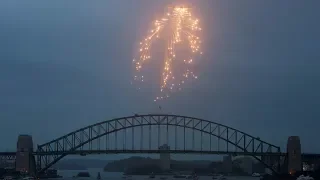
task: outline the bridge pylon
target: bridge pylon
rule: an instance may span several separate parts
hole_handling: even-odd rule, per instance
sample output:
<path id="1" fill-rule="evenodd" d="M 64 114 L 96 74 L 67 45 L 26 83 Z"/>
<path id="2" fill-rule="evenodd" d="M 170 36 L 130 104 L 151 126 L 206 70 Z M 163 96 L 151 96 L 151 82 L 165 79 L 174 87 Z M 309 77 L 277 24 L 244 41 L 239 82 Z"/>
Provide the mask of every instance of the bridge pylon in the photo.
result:
<path id="1" fill-rule="evenodd" d="M 293 173 L 302 171 L 302 162 L 301 149 L 301 145 L 299 136 L 291 136 L 288 138 L 287 147 L 288 165 L 288 173 L 292 174 Z"/>
<path id="2" fill-rule="evenodd" d="M 33 143 L 32 136 L 28 135 L 19 135 L 17 143 L 16 160 L 16 171 L 27 174 L 34 175 L 36 171 L 35 166 L 35 158 L 33 154 Z"/>

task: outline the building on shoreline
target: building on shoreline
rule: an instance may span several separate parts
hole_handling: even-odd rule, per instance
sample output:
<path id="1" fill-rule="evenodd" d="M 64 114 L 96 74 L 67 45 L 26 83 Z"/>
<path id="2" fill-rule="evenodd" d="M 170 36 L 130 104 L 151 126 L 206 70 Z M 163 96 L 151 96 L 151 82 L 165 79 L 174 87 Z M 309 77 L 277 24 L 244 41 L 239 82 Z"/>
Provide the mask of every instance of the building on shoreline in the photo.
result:
<path id="1" fill-rule="evenodd" d="M 165 170 L 169 170 L 170 168 L 170 153 L 164 151 L 168 151 L 170 150 L 170 146 L 169 146 L 166 144 L 163 145 L 158 148 L 160 149 L 158 150 L 163 151 L 165 152 L 160 152 L 160 165 L 161 169 L 165 171 Z"/>

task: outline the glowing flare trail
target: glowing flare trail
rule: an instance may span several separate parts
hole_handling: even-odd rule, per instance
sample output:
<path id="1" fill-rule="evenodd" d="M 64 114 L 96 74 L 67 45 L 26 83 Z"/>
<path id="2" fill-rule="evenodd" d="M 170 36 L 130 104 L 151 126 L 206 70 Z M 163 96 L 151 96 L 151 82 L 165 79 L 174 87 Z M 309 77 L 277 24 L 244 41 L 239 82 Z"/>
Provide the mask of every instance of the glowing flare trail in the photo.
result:
<path id="1" fill-rule="evenodd" d="M 162 19 L 154 21 L 153 25 L 153 29 L 149 30 L 150 34 L 140 43 L 139 54 L 138 58 L 134 59 L 133 62 L 137 73 L 141 73 L 143 66 L 148 60 L 152 58 L 151 53 L 152 43 L 159 38 L 165 41 L 165 46 L 163 50 L 164 56 L 164 65 L 162 71 L 162 78 L 159 89 L 160 89 L 160 95 L 153 101 L 155 101 L 169 97 L 169 93 L 179 90 L 181 90 L 182 86 L 188 78 L 198 79 L 191 69 L 194 62 L 193 56 L 196 55 L 203 54 L 200 50 L 200 38 L 196 35 L 201 29 L 199 26 L 199 20 L 194 18 L 190 12 L 190 8 L 182 6 L 174 6 L 176 7 L 169 8 L 165 15 Z M 177 59 L 176 56 L 178 52 L 176 47 L 184 45 L 188 45 L 188 49 L 183 51 L 184 56 L 187 54 L 189 58 L 183 59 Z M 143 75 L 137 76 L 134 76 L 134 80 L 143 81 L 145 79 Z M 175 61 L 179 61 L 178 66 L 173 65 Z"/>

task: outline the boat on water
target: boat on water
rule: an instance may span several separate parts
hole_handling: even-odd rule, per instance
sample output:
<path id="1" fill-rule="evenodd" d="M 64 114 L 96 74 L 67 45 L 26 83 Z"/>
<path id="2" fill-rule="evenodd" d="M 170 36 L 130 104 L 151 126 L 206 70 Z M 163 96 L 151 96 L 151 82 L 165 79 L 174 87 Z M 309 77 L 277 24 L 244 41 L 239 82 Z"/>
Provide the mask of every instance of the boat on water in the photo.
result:
<path id="1" fill-rule="evenodd" d="M 314 178 L 309 176 L 300 175 L 297 179 L 298 180 L 314 180 Z"/>
<path id="2" fill-rule="evenodd" d="M 200 178 L 195 174 L 191 175 L 190 175 L 185 178 L 187 179 L 198 180 Z"/>
<path id="3" fill-rule="evenodd" d="M 149 178 L 155 178 L 155 176 L 153 172 L 149 175 Z"/>
<path id="4" fill-rule="evenodd" d="M 27 176 L 29 177 L 25 177 L 21 180 L 36 180 L 34 179 L 36 178 L 32 177 Z"/>
<path id="5" fill-rule="evenodd" d="M 128 179 L 128 180 L 132 179 L 132 176 L 128 175 L 124 175 L 123 174 L 122 179 Z"/>
<path id="6" fill-rule="evenodd" d="M 222 175 L 215 175 L 217 176 L 213 176 L 212 179 L 217 180 L 226 180 L 226 177 Z"/>
<path id="7" fill-rule="evenodd" d="M 37 175 L 37 179 L 49 179 L 58 178 L 62 178 L 62 176 L 58 175 L 57 170 L 55 169 L 49 168 L 51 169 L 49 169 L 46 171 Z"/>
<path id="8" fill-rule="evenodd" d="M 90 172 L 79 172 L 76 177 L 91 177 L 89 173 Z"/>
<path id="9" fill-rule="evenodd" d="M 262 176 L 258 173 L 254 173 L 253 172 L 252 177 L 259 177 Z"/>
<path id="10" fill-rule="evenodd" d="M 6 176 L 2 179 L 7 180 L 13 180 L 15 178 L 11 176 Z"/>
<path id="11" fill-rule="evenodd" d="M 174 178 L 179 178 L 179 179 L 183 178 L 187 178 L 187 175 L 177 174 L 172 177 Z"/>

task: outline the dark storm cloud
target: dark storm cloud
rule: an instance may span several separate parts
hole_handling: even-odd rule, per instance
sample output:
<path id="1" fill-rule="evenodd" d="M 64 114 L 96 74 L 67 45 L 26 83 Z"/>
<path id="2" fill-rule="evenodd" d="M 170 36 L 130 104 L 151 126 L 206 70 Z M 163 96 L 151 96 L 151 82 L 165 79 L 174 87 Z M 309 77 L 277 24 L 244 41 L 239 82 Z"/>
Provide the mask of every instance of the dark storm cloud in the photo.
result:
<path id="1" fill-rule="evenodd" d="M 1 149 L 14 149 L 17 134 L 28 133 L 33 135 L 36 143 L 42 143 L 81 127 L 105 119 L 130 115 L 134 112 L 143 113 L 159 112 L 158 105 L 152 102 L 152 92 L 147 88 L 144 93 L 137 93 L 130 84 L 131 76 L 131 60 L 136 44 L 145 32 L 149 21 L 156 17 L 155 10 L 160 12 L 165 2 L 138 1 L 111 1 L 99 3 L 57 1 L 53 2 L 34 1 L 22 2 L 14 1 L 0 2 L 0 84 L 0 109 L 1 127 L 17 127 L 9 131 L 1 130 L 0 135 L 8 140 L 2 140 Z M 288 135 L 301 135 L 304 151 L 320 151 L 320 147 L 311 141 L 317 131 L 319 115 L 320 66 L 318 46 L 320 27 L 317 21 L 319 1 L 280 1 L 212 1 L 206 0 L 193 3 L 204 27 L 204 56 L 198 65 L 200 80 L 186 87 L 185 91 L 160 104 L 166 112 L 198 117 L 220 122 L 242 130 L 283 147 Z"/>

